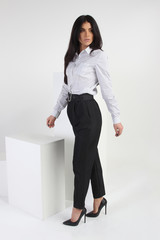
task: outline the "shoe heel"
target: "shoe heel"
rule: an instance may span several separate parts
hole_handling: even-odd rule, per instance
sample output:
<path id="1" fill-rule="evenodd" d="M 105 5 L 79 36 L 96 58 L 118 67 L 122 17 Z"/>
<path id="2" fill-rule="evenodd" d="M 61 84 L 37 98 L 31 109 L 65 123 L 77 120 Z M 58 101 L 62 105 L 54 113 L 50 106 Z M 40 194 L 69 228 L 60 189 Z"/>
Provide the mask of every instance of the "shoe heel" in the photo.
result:
<path id="1" fill-rule="evenodd" d="M 105 204 L 105 216 L 107 213 L 107 201 Z"/>
<path id="2" fill-rule="evenodd" d="M 84 223 L 86 223 L 86 214 L 84 214 Z"/>

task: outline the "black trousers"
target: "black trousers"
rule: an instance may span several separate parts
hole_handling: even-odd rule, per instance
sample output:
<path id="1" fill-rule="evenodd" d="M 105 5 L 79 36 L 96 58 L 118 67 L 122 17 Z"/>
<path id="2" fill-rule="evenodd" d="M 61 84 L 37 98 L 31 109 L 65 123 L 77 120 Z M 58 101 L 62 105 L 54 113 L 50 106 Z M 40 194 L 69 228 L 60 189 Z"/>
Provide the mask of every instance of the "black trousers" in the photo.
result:
<path id="1" fill-rule="evenodd" d="M 102 169 L 99 156 L 98 149 L 97 147 L 100 135 L 102 123 L 102 118 L 99 106 L 95 99 L 94 99 L 92 95 L 92 99 L 86 100 L 76 100 L 74 99 L 68 102 L 67 109 L 67 113 L 68 117 L 73 129 L 75 137 L 73 156 L 73 160 L 74 184 L 74 192 L 73 207 L 81 209 L 85 206 L 85 198 L 88 190 L 90 178 L 91 182 L 93 197 L 96 198 L 102 197 L 105 193 L 105 189 Z"/>

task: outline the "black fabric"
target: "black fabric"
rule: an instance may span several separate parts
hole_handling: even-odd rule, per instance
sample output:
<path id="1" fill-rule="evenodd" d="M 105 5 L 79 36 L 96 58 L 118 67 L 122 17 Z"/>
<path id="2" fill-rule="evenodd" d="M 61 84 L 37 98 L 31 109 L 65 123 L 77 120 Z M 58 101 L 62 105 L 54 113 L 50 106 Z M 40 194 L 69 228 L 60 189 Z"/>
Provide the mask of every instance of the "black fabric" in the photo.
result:
<path id="1" fill-rule="evenodd" d="M 105 189 L 102 169 L 99 156 L 98 149 L 97 147 L 100 135 L 102 123 L 102 117 L 99 106 L 93 96 L 94 95 L 86 94 L 91 96 L 91 99 L 87 100 L 75 100 L 71 99 L 67 106 L 67 114 L 70 122 L 72 126 L 75 137 L 73 156 L 73 160 L 74 184 L 74 196 L 73 203 L 74 201 L 73 207 L 81 209 L 85 206 L 85 198 L 88 190 L 90 178 L 91 182 L 93 197 L 96 198 L 102 197 L 105 193 Z"/>
<path id="2" fill-rule="evenodd" d="M 85 93 L 78 95 L 79 94 L 74 94 L 68 93 L 68 101 L 75 100 L 89 100 L 93 99 L 93 95 L 89 94 L 90 93 Z"/>

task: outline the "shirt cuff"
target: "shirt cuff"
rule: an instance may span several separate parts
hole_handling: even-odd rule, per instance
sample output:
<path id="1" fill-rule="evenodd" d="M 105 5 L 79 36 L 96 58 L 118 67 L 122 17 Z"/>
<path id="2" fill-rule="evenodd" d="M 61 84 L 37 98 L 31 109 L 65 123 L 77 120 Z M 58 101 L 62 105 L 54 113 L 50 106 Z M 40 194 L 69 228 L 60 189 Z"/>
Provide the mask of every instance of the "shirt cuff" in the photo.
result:
<path id="1" fill-rule="evenodd" d="M 51 114 L 53 116 L 57 119 L 59 117 L 60 113 L 60 112 L 53 110 Z"/>
<path id="2" fill-rule="evenodd" d="M 115 124 L 121 123 L 121 121 L 119 117 L 116 117 L 112 119 L 114 125 Z"/>

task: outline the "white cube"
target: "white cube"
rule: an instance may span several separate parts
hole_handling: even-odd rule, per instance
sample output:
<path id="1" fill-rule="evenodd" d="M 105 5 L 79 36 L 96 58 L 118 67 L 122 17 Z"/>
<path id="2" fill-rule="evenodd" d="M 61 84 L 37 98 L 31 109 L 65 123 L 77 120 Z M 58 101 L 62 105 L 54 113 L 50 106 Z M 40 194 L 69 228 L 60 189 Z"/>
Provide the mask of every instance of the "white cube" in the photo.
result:
<path id="1" fill-rule="evenodd" d="M 8 194 L 8 202 L 12 205 L 21 209 L 42 220 L 56 213 L 65 209 L 65 172 L 64 149 L 64 139 L 56 137 L 46 136 L 25 136 L 16 135 L 12 136 L 6 136 L 5 139 L 6 152 L 7 170 Z"/>
<path id="2" fill-rule="evenodd" d="M 8 193 L 7 180 L 7 175 L 6 164 L 6 160 L 0 160 L 0 197 L 7 197 Z"/>

